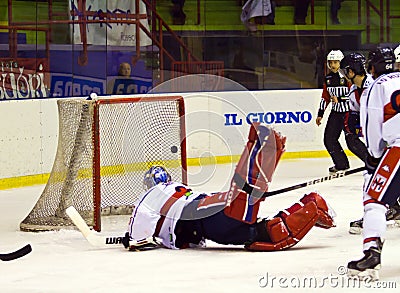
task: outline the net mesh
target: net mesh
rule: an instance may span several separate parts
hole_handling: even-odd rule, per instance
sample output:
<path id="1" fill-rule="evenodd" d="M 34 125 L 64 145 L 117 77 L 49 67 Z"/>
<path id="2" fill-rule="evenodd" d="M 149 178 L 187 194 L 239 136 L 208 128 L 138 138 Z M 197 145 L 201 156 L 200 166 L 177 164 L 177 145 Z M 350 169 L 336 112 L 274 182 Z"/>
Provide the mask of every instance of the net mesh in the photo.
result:
<path id="1" fill-rule="evenodd" d="M 48 182 L 38 201 L 30 213 L 20 224 L 20 229 L 24 231 L 42 231 L 73 227 L 64 210 L 72 204 L 80 213 L 89 225 L 94 226 L 96 214 L 106 215 L 113 214 L 131 214 L 136 198 L 143 192 L 143 174 L 153 165 L 158 164 L 166 167 L 175 181 L 185 181 L 182 162 L 185 157 L 182 141 L 183 118 L 179 104 L 183 98 L 151 98 L 95 100 L 65 99 L 58 101 L 59 117 L 59 137 L 57 153 Z M 95 201 L 95 184 L 100 184 L 99 202 Z M 95 174 L 101 174 L 99 180 L 95 180 Z M 95 106 L 98 111 L 98 119 L 95 113 Z"/>

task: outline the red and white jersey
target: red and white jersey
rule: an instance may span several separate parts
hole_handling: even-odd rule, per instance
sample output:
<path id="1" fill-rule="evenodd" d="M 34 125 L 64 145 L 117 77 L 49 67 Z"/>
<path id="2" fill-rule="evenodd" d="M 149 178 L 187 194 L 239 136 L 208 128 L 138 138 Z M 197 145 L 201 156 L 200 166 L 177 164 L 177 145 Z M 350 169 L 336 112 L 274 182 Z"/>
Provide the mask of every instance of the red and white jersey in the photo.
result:
<path id="1" fill-rule="evenodd" d="M 369 87 L 374 81 L 374 80 L 372 76 L 373 75 L 367 74 L 364 79 L 361 86 L 361 89 L 358 88 L 357 85 L 353 84 L 350 88 L 349 95 L 350 111 L 353 111 L 360 112 L 360 99 L 363 91 Z"/>
<path id="2" fill-rule="evenodd" d="M 400 72 L 393 72 L 393 73 L 382 75 L 375 80 L 368 89 L 365 90 L 360 101 L 361 105 L 360 109 L 361 125 L 363 130 L 367 148 L 370 154 L 376 158 L 380 158 L 383 154 L 387 146 L 395 146 L 400 147 Z"/>
<path id="3" fill-rule="evenodd" d="M 132 239 L 138 241 L 148 237 L 155 236 L 161 238 L 164 246 L 169 248 L 178 249 L 175 245 L 176 236 L 174 232 L 177 221 L 179 220 L 184 207 L 200 195 L 200 193 L 194 193 L 186 186 L 181 183 L 173 182 L 169 182 L 156 185 L 140 196 L 135 205 L 129 224 L 129 234 Z"/>

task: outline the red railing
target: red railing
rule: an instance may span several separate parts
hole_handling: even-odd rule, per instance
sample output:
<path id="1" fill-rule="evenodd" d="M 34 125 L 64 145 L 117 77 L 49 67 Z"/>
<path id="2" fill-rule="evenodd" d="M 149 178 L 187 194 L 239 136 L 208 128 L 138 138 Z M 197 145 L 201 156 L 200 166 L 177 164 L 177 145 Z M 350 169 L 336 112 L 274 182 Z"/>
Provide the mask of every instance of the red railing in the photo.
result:
<path id="1" fill-rule="evenodd" d="M 182 58 L 188 62 L 203 62 L 196 58 L 182 40 L 159 15 L 156 10 L 155 1 L 143 0 L 135 0 L 136 7 L 136 11 L 132 13 L 124 13 L 124 18 L 118 19 L 113 15 L 106 12 L 99 14 L 96 12 L 86 10 L 86 0 L 77 0 L 79 12 L 71 11 L 67 14 L 63 13 L 53 13 L 53 0 L 48 0 L 48 20 L 40 20 L 33 22 L 14 22 L 12 10 L 12 0 L 8 0 L 8 19 L 9 25 L 0 27 L 9 30 L 9 40 L 10 54 L 15 57 L 17 53 L 17 30 L 25 30 L 44 31 L 46 34 L 46 51 L 48 52 L 49 48 L 52 24 L 79 24 L 82 44 L 82 51 L 78 59 L 79 64 L 83 66 L 87 64 L 88 60 L 88 47 L 86 31 L 86 25 L 93 23 L 106 23 L 132 24 L 136 25 L 136 54 L 135 58 L 139 58 L 140 54 L 140 30 L 144 32 L 160 50 L 160 79 L 164 82 L 165 62 L 167 58 L 172 63 L 177 61 L 165 48 L 163 38 L 165 34 L 169 34 L 178 44 L 182 52 Z M 147 10 L 151 12 L 151 31 L 141 23 L 141 20 L 148 19 L 148 14 L 140 14 L 139 9 L 139 1 L 143 2 L 146 6 Z M 68 17 L 73 16 L 79 18 L 74 20 L 68 19 L 53 19 L 58 16 Z M 213 61 L 204 63 L 203 67 L 213 66 Z M 200 19 L 200 0 L 198 0 L 198 22 Z M 92 19 L 87 19 L 95 13 L 100 18 Z M 219 67 L 221 62 L 216 62 Z M 199 72 L 189 72 L 193 74 Z"/>
<path id="2" fill-rule="evenodd" d="M 390 20 L 393 19 L 400 19 L 400 15 L 392 15 L 391 12 L 390 4 L 390 0 L 385 0 L 387 1 L 386 4 L 386 36 L 387 42 L 390 42 Z"/>
<path id="3" fill-rule="evenodd" d="M 380 42 L 383 42 L 384 38 L 384 23 L 383 16 L 384 18 L 383 12 L 384 14 L 383 4 L 383 0 L 379 0 L 379 8 L 374 5 L 370 0 L 366 0 L 366 39 L 367 43 L 370 43 L 371 25 L 371 11 L 375 12 L 379 17 L 379 34 L 380 32 L 379 38 Z"/>
<path id="4" fill-rule="evenodd" d="M 396 15 L 392 14 L 391 4 L 391 0 L 386 0 L 386 5 L 384 5 L 384 0 L 379 0 L 378 6 L 374 4 L 371 0 L 366 0 L 366 42 L 369 43 L 371 42 L 371 33 L 372 29 L 371 18 L 371 14 L 374 13 L 379 17 L 379 42 L 390 42 L 391 27 L 390 22 L 393 19 L 400 19 L 400 15 Z M 384 34 L 386 29 L 386 35 Z"/>

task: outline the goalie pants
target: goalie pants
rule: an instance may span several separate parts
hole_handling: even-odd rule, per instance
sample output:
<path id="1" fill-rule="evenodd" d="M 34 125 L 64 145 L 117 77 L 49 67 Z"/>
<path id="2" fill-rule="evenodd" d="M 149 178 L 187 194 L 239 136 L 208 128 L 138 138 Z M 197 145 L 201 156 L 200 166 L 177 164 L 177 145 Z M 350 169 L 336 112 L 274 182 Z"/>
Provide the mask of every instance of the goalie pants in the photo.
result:
<path id="1" fill-rule="evenodd" d="M 190 203 L 184 208 L 180 218 L 177 223 L 174 232 L 176 236 L 175 246 L 179 248 L 184 248 L 188 247 L 190 243 L 194 244 L 198 244 L 204 239 L 208 239 L 221 244 L 245 245 L 246 249 L 253 250 L 268 251 L 285 249 L 294 245 L 302 239 L 314 225 L 323 228 L 328 229 L 334 226 L 334 222 L 332 217 L 329 213 L 329 208 L 323 198 L 318 193 L 310 193 L 288 208 L 280 212 L 272 220 L 261 219 L 251 222 L 242 221 L 231 216 L 225 212 L 225 207 L 218 205 L 212 205 L 205 208 L 201 204 L 206 195 L 201 195 L 194 201 Z M 216 194 L 211 197 L 219 197 L 220 194 Z"/>
<path id="2" fill-rule="evenodd" d="M 204 209 L 198 209 L 199 200 L 207 195 L 203 195 L 184 208 L 181 218 L 178 222 L 175 229 L 176 239 L 175 245 L 179 248 L 184 248 L 187 243 L 197 244 L 203 239 L 208 239 L 217 243 L 222 244 L 244 245 L 246 242 L 251 241 L 256 237 L 256 223 L 251 224 L 231 218 L 224 214 L 224 206 L 211 207 Z"/>

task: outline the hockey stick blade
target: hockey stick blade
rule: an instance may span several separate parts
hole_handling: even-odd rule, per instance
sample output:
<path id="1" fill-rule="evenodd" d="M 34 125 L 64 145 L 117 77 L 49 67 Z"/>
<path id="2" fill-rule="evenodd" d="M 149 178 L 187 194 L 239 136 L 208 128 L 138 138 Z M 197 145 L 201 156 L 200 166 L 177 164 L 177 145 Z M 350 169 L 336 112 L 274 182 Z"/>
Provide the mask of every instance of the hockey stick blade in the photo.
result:
<path id="1" fill-rule="evenodd" d="M 116 247 L 116 245 L 121 248 L 122 244 L 123 236 L 106 236 L 95 234 L 98 232 L 91 230 L 77 210 L 72 206 L 71 206 L 66 209 L 67 214 L 78 229 L 91 245 L 98 247 Z"/>
<path id="2" fill-rule="evenodd" d="M 283 188 L 269 192 L 265 192 L 262 196 L 263 198 L 268 197 L 279 194 L 298 189 L 308 186 L 313 185 L 324 182 L 354 174 L 362 171 L 365 170 L 365 166 L 361 167 L 360 167 L 342 172 L 339 172 L 335 174 L 318 178 L 305 182 L 291 186 L 284 188 Z"/>
<path id="3" fill-rule="evenodd" d="M 32 248 L 30 244 L 28 244 L 23 247 L 15 251 L 10 253 L 0 254 L 0 260 L 5 261 L 9 261 L 17 259 L 22 257 L 28 254 L 32 251 Z"/>
<path id="4" fill-rule="evenodd" d="M 90 228 L 82 217 L 76 209 L 72 205 L 65 210 L 67 214 L 75 225 L 90 244 L 95 247 L 104 248 L 120 247 L 123 245 L 126 247 L 130 246 L 130 250 L 145 250 L 149 248 L 153 248 L 161 246 L 162 241 L 158 238 L 152 236 L 135 241 L 133 240 L 129 241 L 129 243 L 123 243 L 125 236 L 105 236 L 98 234 L 92 230 Z"/>

